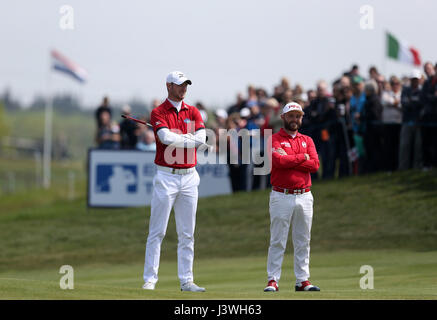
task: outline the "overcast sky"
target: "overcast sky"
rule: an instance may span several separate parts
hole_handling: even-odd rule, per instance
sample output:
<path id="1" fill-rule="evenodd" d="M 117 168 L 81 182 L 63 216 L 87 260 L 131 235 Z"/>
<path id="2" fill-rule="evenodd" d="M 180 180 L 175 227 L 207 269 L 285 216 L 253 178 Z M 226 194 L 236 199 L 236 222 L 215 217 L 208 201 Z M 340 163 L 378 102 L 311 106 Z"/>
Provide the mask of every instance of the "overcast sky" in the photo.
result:
<path id="1" fill-rule="evenodd" d="M 149 102 L 154 98 L 166 98 L 165 77 L 172 70 L 182 70 L 193 80 L 186 99 L 187 103 L 204 102 L 207 107 L 223 107 L 233 102 L 238 91 L 245 92 L 248 84 L 264 87 L 270 94 L 282 76 L 288 77 L 293 85 L 298 82 L 307 89 L 320 79 L 331 81 L 357 62 L 365 76 L 370 65 L 375 65 L 386 75 L 401 75 L 411 71 L 410 67 L 384 59 L 384 30 L 388 30 L 418 49 L 423 60 L 437 61 L 437 43 L 434 23 L 437 12 L 437 1 L 421 0 L 410 1 L 390 0 L 379 1 L 337 0 L 276 1 L 232 0 L 137 1 L 105 0 L 51 0 L 29 1 L 18 0 L 0 2 L 0 91 L 9 86 L 15 98 L 27 104 L 35 95 L 50 92 L 71 92 L 79 96 L 86 105 L 95 106 L 99 104 L 102 96 L 107 94 L 114 101 L 123 103 L 133 97 Z M 64 75 L 50 71 L 49 52 L 53 47 L 86 69 L 90 75 L 88 81 L 82 85 Z M 60 29 L 60 7 L 67 4 L 74 8 L 74 30 Z M 363 30 L 360 26 L 360 8 L 364 5 L 371 5 L 374 10 L 374 30 Z"/>

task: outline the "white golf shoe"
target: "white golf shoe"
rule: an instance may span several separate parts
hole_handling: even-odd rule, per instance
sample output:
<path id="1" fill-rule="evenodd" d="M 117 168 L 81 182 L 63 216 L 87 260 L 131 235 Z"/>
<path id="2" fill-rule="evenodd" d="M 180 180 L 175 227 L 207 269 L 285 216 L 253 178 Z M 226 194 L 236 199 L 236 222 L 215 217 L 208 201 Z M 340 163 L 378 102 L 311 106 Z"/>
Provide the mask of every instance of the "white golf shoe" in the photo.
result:
<path id="1" fill-rule="evenodd" d="M 146 282 L 142 287 L 143 289 L 148 290 L 154 290 L 155 288 L 155 283 L 150 282 Z"/>
<path id="2" fill-rule="evenodd" d="M 197 286 L 195 283 L 191 282 L 187 282 L 181 286 L 181 291 L 199 292 L 205 292 L 206 290 L 207 289 Z"/>

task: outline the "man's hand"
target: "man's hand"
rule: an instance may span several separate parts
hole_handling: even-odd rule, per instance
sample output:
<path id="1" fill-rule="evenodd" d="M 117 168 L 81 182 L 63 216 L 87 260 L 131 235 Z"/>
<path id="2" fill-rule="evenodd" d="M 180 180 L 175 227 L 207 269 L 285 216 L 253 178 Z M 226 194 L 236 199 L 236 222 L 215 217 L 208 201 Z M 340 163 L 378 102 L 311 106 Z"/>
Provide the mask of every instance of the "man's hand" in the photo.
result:
<path id="1" fill-rule="evenodd" d="M 281 148 L 277 148 L 273 151 L 279 153 L 281 155 L 287 155 L 287 153 Z M 305 153 L 304 152 L 305 160 L 310 160 L 310 158 L 309 154 Z"/>
<path id="2" fill-rule="evenodd" d="M 182 134 L 182 136 L 190 140 L 194 140 L 195 142 L 195 138 L 194 134 L 190 133 L 186 133 L 188 134 Z"/>
<path id="3" fill-rule="evenodd" d="M 277 148 L 273 151 L 279 153 L 281 155 L 287 155 L 287 153 L 281 148 Z"/>
<path id="4" fill-rule="evenodd" d="M 198 152 L 199 151 L 203 152 L 207 150 L 209 152 L 214 152 L 215 150 L 215 146 L 206 144 L 207 143 L 205 143 L 201 144 L 198 148 Z"/>

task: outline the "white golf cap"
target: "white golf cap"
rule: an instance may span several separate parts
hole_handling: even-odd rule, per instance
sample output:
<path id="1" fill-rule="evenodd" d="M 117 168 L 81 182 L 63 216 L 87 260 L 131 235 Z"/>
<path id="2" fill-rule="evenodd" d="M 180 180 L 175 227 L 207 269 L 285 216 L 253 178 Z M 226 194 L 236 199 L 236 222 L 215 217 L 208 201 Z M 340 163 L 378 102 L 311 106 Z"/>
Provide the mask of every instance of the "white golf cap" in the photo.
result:
<path id="1" fill-rule="evenodd" d="M 244 109 L 243 107 L 240 111 L 240 117 L 245 118 L 245 117 L 249 117 L 251 113 L 249 108 L 244 107 Z"/>
<path id="2" fill-rule="evenodd" d="M 285 105 L 282 111 L 282 114 L 284 114 L 291 111 L 297 111 L 301 113 L 301 114 L 305 114 L 304 113 L 301 106 L 299 104 L 295 102 L 292 102 Z"/>
<path id="3" fill-rule="evenodd" d="M 218 117 L 225 119 L 228 117 L 227 111 L 225 109 L 219 108 L 221 109 L 218 109 L 215 111 L 215 115 Z"/>
<path id="4" fill-rule="evenodd" d="M 128 104 L 124 104 L 126 105 L 123 105 L 122 109 L 121 109 L 123 113 L 131 113 L 131 108 Z"/>
<path id="5" fill-rule="evenodd" d="M 422 75 L 422 72 L 420 70 L 416 69 L 415 69 L 411 72 L 410 77 L 410 78 L 414 78 L 421 79 Z"/>
<path id="6" fill-rule="evenodd" d="M 167 76 L 166 81 L 168 83 L 174 83 L 178 85 L 180 85 L 186 82 L 191 85 L 192 83 L 192 81 L 187 78 L 184 73 L 183 73 L 179 71 L 173 71 Z"/>

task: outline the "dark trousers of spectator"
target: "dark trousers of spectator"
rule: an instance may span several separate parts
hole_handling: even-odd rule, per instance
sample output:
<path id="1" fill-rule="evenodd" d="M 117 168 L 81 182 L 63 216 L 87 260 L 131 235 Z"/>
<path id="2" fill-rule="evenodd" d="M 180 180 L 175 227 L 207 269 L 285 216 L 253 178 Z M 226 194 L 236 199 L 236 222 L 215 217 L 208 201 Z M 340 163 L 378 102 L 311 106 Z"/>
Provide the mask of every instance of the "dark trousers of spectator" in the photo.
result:
<path id="1" fill-rule="evenodd" d="M 252 168 L 252 172 L 250 172 L 252 175 L 251 190 L 263 190 L 269 187 L 270 185 L 270 174 L 257 174 L 260 173 L 255 171 L 264 171 L 261 169 L 268 165 L 263 160 L 261 163 L 257 164 L 264 156 L 264 145 L 262 142 L 261 146 L 261 149 L 258 156 L 255 156 L 252 160 L 253 164 Z"/>
<path id="2" fill-rule="evenodd" d="M 311 181 L 315 181 L 319 179 L 319 176 L 318 171 L 314 173 L 312 173 L 310 174 L 311 178 Z M 321 160 L 319 156 L 319 161 Z"/>
<path id="3" fill-rule="evenodd" d="M 364 144 L 366 156 L 364 164 L 364 172 L 369 173 L 380 171 L 383 167 L 383 161 L 382 154 L 383 148 L 382 141 L 383 133 L 383 129 L 382 125 L 373 124 L 367 126 L 366 131 L 364 135 Z"/>
<path id="4" fill-rule="evenodd" d="M 240 175 L 240 169 L 238 165 L 230 164 L 228 164 L 230 180 L 231 180 L 231 184 L 232 190 L 234 193 L 238 191 L 239 191 Z"/>
<path id="5" fill-rule="evenodd" d="M 383 151 L 382 155 L 383 155 L 384 162 L 383 166 L 383 170 L 388 171 L 396 171 L 398 168 L 399 146 L 400 136 L 401 124 L 383 124 L 383 146 L 382 144 Z"/>
<path id="6" fill-rule="evenodd" d="M 339 160 L 339 167 L 338 176 L 341 177 L 349 176 L 352 172 L 352 164 L 349 163 L 348 147 L 352 149 L 352 145 L 350 137 L 352 133 L 350 133 L 346 130 L 341 130 L 343 131 L 339 131 L 338 136 L 336 140 L 335 157 Z"/>
<path id="7" fill-rule="evenodd" d="M 251 169 L 251 165 L 247 164 L 241 164 L 239 167 L 239 181 L 238 190 L 241 191 L 250 191 L 251 187 L 251 177 L 249 174 L 249 170 Z"/>
<path id="8" fill-rule="evenodd" d="M 262 174 L 255 174 L 255 171 L 253 170 L 252 177 L 252 190 L 263 190 L 267 188 L 271 187 L 270 180 L 270 174 L 260 175 Z M 263 163 L 259 165 L 254 165 L 254 169 L 257 168 L 261 168 L 265 165 Z"/>
<path id="9" fill-rule="evenodd" d="M 229 174 L 231 179 L 231 183 L 233 192 L 246 191 L 250 191 L 252 186 L 252 177 L 248 174 L 250 167 L 250 165 L 246 164 L 242 164 L 238 165 L 228 164 L 229 168 Z"/>
<path id="10" fill-rule="evenodd" d="M 322 162 L 321 153 L 321 146 L 320 131 L 316 130 L 311 130 L 313 131 L 309 131 L 308 135 L 312 138 L 315 145 L 315 147 L 319 157 L 319 162 L 322 164 L 321 167 L 323 166 Z M 321 178 L 320 177 L 319 172 L 322 170 L 318 170 L 317 172 L 309 174 L 311 175 L 311 180 L 314 181 L 315 181 Z"/>
<path id="11" fill-rule="evenodd" d="M 339 143 L 341 144 L 337 144 L 337 157 L 339 160 L 339 169 L 338 176 L 341 177 L 349 176 L 351 172 L 351 167 L 350 169 L 351 164 L 349 162 L 348 151 L 345 144 L 343 143 Z"/>
<path id="12" fill-rule="evenodd" d="M 431 123 L 423 123 L 421 131 L 422 138 L 423 158 L 423 166 L 427 168 L 432 167 L 437 167 L 437 122 L 433 124 Z"/>
<path id="13" fill-rule="evenodd" d="M 401 128 L 400 138 L 399 157 L 399 170 L 405 170 L 413 168 L 417 169 L 422 167 L 422 145 L 421 132 L 420 128 L 416 125 L 412 124 L 403 124 Z"/>
<path id="14" fill-rule="evenodd" d="M 331 136 L 328 140 L 320 142 L 320 155 L 322 162 L 322 179 L 330 179 L 334 178 L 335 169 L 336 149 L 336 140 L 334 136 Z"/>

